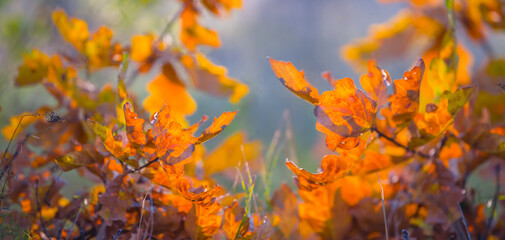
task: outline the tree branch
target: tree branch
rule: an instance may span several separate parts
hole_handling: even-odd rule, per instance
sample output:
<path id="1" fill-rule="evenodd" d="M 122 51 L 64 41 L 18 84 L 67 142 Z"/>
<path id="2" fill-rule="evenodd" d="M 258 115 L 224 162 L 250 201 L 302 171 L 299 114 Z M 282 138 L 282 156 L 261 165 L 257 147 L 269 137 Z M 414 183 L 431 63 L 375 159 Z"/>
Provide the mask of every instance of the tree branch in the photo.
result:
<path id="1" fill-rule="evenodd" d="M 395 140 L 395 139 L 388 136 L 378 130 L 377 128 L 373 127 L 370 129 L 372 132 L 376 132 L 379 136 L 380 137 L 385 139 L 389 141 L 399 147 L 403 148 L 408 152 L 415 154 L 424 158 L 431 158 L 431 156 L 421 152 L 415 150 L 403 145 Z"/>
<path id="2" fill-rule="evenodd" d="M 132 173 L 137 172 L 149 166 L 154 163 L 159 161 L 159 159 L 157 156 L 156 158 L 150 161 L 143 165 L 138 168 L 131 170 L 127 171 L 127 175 L 128 174 Z"/>

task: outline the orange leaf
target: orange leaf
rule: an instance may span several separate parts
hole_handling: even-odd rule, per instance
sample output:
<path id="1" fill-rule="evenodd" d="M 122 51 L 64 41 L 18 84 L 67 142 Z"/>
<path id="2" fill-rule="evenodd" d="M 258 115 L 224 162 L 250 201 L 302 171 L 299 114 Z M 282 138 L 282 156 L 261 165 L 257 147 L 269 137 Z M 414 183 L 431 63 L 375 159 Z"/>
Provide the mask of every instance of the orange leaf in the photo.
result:
<path id="1" fill-rule="evenodd" d="M 317 104 L 319 101 L 319 95 L 318 90 L 309 83 L 305 78 L 303 70 L 298 71 L 291 62 L 276 61 L 272 58 L 268 58 L 269 61 L 274 72 L 284 86 L 289 90 L 299 97 L 313 104 Z"/>
<path id="2" fill-rule="evenodd" d="M 45 54 L 35 49 L 30 53 L 25 53 L 23 56 L 24 61 L 22 65 L 18 69 L 18 74 L 16 77 L 15 82 L 17 86 L 21 86 L 34 84 L 42 81 L 42 79 L 46 78 L 48 74 L 50 62 L 50 58 Z"/>
<path id="3" fill-rule="evenodd" d="M 298 227 L 301 235 L 305 237 L 314 232 L 322 232 L 327 222 L 332 218 L 337 188 L 337 184 L 333 183 L 326 186 L 317 188 L 310 191 L 302 189 L 299 189 L 299 195 L 303 201 L 298 206 L 298 211 L 300 219 L 299 225 Z"/>
<path id="4" fill-rule="evenodd" d="M 239 162 L 243 160 L 243 154 L 241 149 L 243 146 L 245 157 L 247 161 L 251 161 L 256 159 L 260 156 L 261 150 L 261 142 L 259 141 L 246 142 L 246 138 L 244 132 L 237 132 L 228 138 L 207 157 L 203 159 L 203 169 L 206 176 L 209 176 L 213 174 L 224 170 L 228 168 L 238 166 Z"/>
<path id="5" fill-rule="evenodd" d="M 69 19 L 63 10 L 57 10 L 52 13 L 52 17 L 53 21 L 64 38 L 67 41 L 73 45 L 77 50 L 82 51 L 85 43 L 89 37 L 89 33 L 88 28 L 86 22 L 80 19 L 74 18 Z"/>
<path id="6" fill-rule="evenodd" d="M 372 192 L 372 189 L 369 183 L 364 181 L 361 177 L 357 176 L 347 176 L 341 180 L 340 185 L 341 183 L 341 195 L 343 199 L 349 206 L 353 206 L 357 204 L 360 200 L 366 197 L 371 196 Z"/>
<path id="7" fill-rule="evenodd" d="M 314 174 L 310 173 L 302 168 L 298 168 L 294 163 L 288 160 L 286 162 L 287 167 L 296 175 L 295 181 L 298 187 L 302 189 L 310 191 L 321 186 L 323 186 L 333 182 L 339 178 L 343 177 L 351 167 L 351 163 L 345 159 L 342 158 L 337 155 L 325 155 L 321 161 L 321 167 L 322 171 L 318 173 Z"/>
<path id="8" fill-rule="evenodd" d="M 208 45 L 214 47 L 219 47 L 220 43 L 217 32 L 213 30 L 210 30 L 198 24 L 197 19 L 199 16 L 199 14 L 194 6 L 187 3 L 184 9 L 181 14 L 181 40 L 184 45 L 190 50 L 195 50 L 197 45 Z"/>
<path id="9" fill-rule="evenodd" d="M 196 109 L 196 103 L 192 97 L 191 97 L 182 83 L 174 74 L 173 67 L 168 63 L 163 66 L 162 73 L 156 77 L 153 81 L 148 84 L 148 90 L 150 94 L 145 100 L 143 104 L 144 108 L 152 114 L 160 109 L 165 105 L 169 105 L 171 107 L 172 113 L 178 120 L 182 120 L 184 115 L 191 115 Z"/>
<path id="10" fill-rule="evenodd" d="M 146 136 L 143 131 L 143 129 L 144 119 L 138 118 L 136 113 L 132 111 L 131 106 L 129 102 L 127 102 L 123 107 L 124 114 L 125 116 L 127 137 L 130 143 L 130 144 L 145 145 L 146 143 Z"/>
<path id="11" fill-rule="evenodd" d="M 227 239 L 234 239 L 237 232 L 238 231 L 241 224 L 242 219 L 245 213 L 245 209 L 239 206 L 237 201 L 235 201 L 232 205 L 227 208 L 226 209 L 224 213 L 224 222 L 223 227 L 222 227 L 225 232 Z M 240 234 L 241 236 L 245 235 L 246 232 L 247 234 L 248 225 L 249 221 L 245 221 L 246 225 L 241 228 L 241 232 Z"/>
<path id="12" fill-rule="evenodd" d="M 314 109 L 314 113 L 317 119 L 316 129 L 327 135 L 326 142 L 328 147 L 334 152 L 337 147 L 347 149 L 356 147 L 359 143 L 359 136 L 370 128 L 374 119 L 374 113 L 376 106 L 375 102 L 367 97 L 361 90 L 356 89 L 353 80 L 349 78 L 345 78 L 337 81 L 335 86 L 335 90 L 324 92 L 321 96 L 319 102 Z"/>
<path id="13" fill-rule="evenodd" d="M 195 87 L 211 95 L 219 97 L 228 97 L 231 103 L 238 103 L 248 92 L 248 87 L 236 79 L 228 77 L 226 68 L 222 66 L 216 65 L 209 60 L 201 53 L 196 53 L 195 58 L 188 55 L 181 56 L 180 60 L 183 64 Z"/>
<path id="14" fill-rule="evenodd" d="M 238 110 L 237 110 L 233 112 L 225 112 L 218 117 L 216 118 L 215 116 L 213 123 L 206 129 L 202 132 L 202 134 L 195 143 L 196 144 L 200 144 L 216 136 L 224 130 L 231 122 L 234 118 Z"/>
<path id="15" fill-rule="evenodd" d="M 242 6 L 242 0 L 202 0 L 202 2 L 207 9 L 216 15 L 223 15 L 230 12 L 233 8 L 241 8 Z"/>
<path id="16" fill-rule="evenodd" d="M 152 131 L 156 148 L 156 154 L 160 159 L 168 164 L 175 164 L 189 157 L 195 149 L 194 143 L 194 138 L 191 134 L 191 132 L 186 130 L 182 126 L 170 113 L 170 107 L 164 106 L 159 112 L 154 114 L 151 123 L 155 123 Z"/>
<path id="17" fill-rule="evenodd" d="M 113 31 L 108 28 L 102 25 L 92 36 L 89 40 L 85 42 L 85 46 L 83 50 L 83 54 L 87 56 L 90 68 L 90 70 L 93 70 L 108 66 L 115 65 L 119 63 L 121 59 L 119 57 L 121 54 L 121 46 L 117 43 L 114 47 L 112 44 Z M 118 55 L 118 58 L 114 60 L 114 55 Z"/>
<path id="18" fill-rule="evenodd" d="M 203 206 L 207 206 L 212 204 L 217 196 L 222 194 L 224 190 L 218 185 L 213 186 L 212 188 L 208 189 L 204 186 L 201 186 L 197 188 L 193 188 L 192 182 L 189 178 L 185 177 L 181 177 L 174 185 L 178 192 L 185 198 L 199 205 Z"/>
<path id="19" fill-rule="evenodd" d="M 222 216 L 223 215 L 219 214 L 221 207 L 218 203 L 214 203 L 207 206 L 203 206 L 195 204 L 186 217 L 184 224 L 184 229 L 189 235 L 191 239 L 206 239 L 218 233 L 222 222 Z"/>
<path id="20" fill-rule="evenodd" d="M 290 235 L 294 233 L 295 228 L 298 224 L 297 202 L 297 198 L 296 196 L 287 184 L 283 183 L 280 187 L 274 194 L 272 198 L 271 202 L 273 209 L 274 214 L 283 220 L 279 222 L 278 226 L 285 239 L 290 239 Z"/>
<path id="21" fill-rule="evenodd" d="M 371 99 L 373 99 L 377 104 L 379 109 L 386 103 L 387 97 L 387 86 L 391 85 L 391 80 L 390 76 L 388 72 L 376 66 L 376 62 L 371 59 L 368 63 L 368 74 L 362 75 L 360 79 L 360 83 L 362 87 Z"/>
<path id="22" fill-rule="evenodd" d="M 390 122 L 401 126 L 410 122 L 419 111 L 420 87 L 421 80 L 423 76 L 425 66 L 424 62 L 421 58 L 412 69 L 404 73 L 403 78 L 393 81 L 393 88 L 394 94 L 388 97 L 389 106 L 381 111 L 382 115 L 386 117 Z"/>
<path id="23" fill-rule="evenodd" d="M 136 168 L 139 166 L 137 161 L 129 159 L 130 148 L 127 144 L 123 143 L 123 139 L 121 135 L 117 134 L 114 135 L 109 127 L 104 126 L 99 123 L 88 119 L 88 123 L 96 135 L 102 140 L 103 144 L 108 151 L 114 156 L 118 159 Z"/>
<path id="24" fill-rule="evenodd" d="M 131 40 L 131 52 L 130 50 L 131 59 L 138 62 L 143 62 L 147 60 L 152 54 L 153 52 L 153 47 L 154 35 L 150 34 L 148 35 L 134 35 Z"/>

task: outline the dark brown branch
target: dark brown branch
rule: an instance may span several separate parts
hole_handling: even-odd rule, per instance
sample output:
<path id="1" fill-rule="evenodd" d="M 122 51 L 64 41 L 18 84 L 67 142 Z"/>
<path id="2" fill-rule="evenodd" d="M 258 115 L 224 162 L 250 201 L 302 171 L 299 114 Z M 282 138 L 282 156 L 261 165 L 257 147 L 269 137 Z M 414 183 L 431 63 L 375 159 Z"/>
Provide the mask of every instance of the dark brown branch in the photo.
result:
<path id="1" fill-rule="evenodd" d="M 134 172 L 138 172 L 144 168 L 148 167 L 149 166 L 154 163 L 159 161 L 159 159 L 157 156 L 156 158 L 150 161 L 143 165 L 138 168 L 131 170 L 127 171 L 127 174 L 134 173 Z"/>
<path id="2" fill-rule="evenodd" d="M 389 141 L 397 146 L 402 148 L 406 150 L 406 151 L 420 156 L 424 158 L 431 158 L 431 156 L 415 150 L 403 145 L 395 140 L 395 139 L 388 136 L 378 130 L 378 129 L 374 127 L 370 129 L 372 132 L 376 132 L 379 136 L 380 137 L 385 139 Z"/>

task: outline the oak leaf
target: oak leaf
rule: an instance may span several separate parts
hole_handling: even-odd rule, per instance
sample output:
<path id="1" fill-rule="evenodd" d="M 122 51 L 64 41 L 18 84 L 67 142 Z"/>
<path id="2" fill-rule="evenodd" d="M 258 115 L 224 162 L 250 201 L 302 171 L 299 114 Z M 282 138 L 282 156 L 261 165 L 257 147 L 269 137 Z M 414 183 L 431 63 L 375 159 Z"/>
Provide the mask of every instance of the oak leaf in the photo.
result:
<path id="1" fill-rule="evenodd" d="M 55 160 L 58 165 L 64 172 L 69 171 L 76 168 L 89 165 L 94 163 L 103 161 L 103 158 L 96 150 L 93 145 L 86 145 L 83 147 L 81 146 L 78 150 L 60 157 L 56 158 Z"/>
<path id="2" fill-rule="evenodd" d="M 52 13 L 52 17 L 53 21 L 64 38 L 67 41 L 73 45 L 77 50 L 82 51 L 85 43 L 88 39 L 90 34 L 89 35 L 88 27 L 86 22 L 80 19 L 74 18 L 69 19 L 63 10 L 57 10 Z"/>
<path id="3" fill-rule="evenodd" d="M 228 13 L 234 8 L 241 8 L 242 6 L 242 0 L 202 0 L 203 5 L 210 11 L 214 14 L 217 15 L 224 15 Z"/>
<path id="4" fill-rule="evenodd" d="M 206 176 L 209 176 L 215 173 L 217 173 L 231 167 L 236 167 L 244 159 L 243 154 L 244 153 L 246 161 L 252 161 L 258 158 L 261 154 L 261 142 L 257 141 L 253 141 L 247 142 L 245 134 L 242 132 L 237 132 L 228 138 L 206 157 L 202 159 L 203 163 L 203 169 Z M 244 151 L 242 153 L 242 146 Z"/>
<path id="5" fill-rule="evenodd" d="M 190 132 L 184 129 L 181 123 L 171 115 L 171 110 L 169 106 L 164 106 L 161 110 L 153 115 L 151 122 L 154 126 L 153 127 L 152 133 L 154 137 L 154 141 L 156 146 L 156 155 L 163 161 L 168 164 L 174 164 L 188 158 L 194 150 L 194 138 Z"/>
<path id="6" fill-rule="evenodd" d="M 146 143 L 146 136 L 143 131 L 144 119 L 140 118 L 138 118 L 136 113 L 135 113 L 131 107 L 131 105 L 128 101 L 123 107 L 124 111 L 124 114 L 126 122 L 126 132 L 128 140 L 129 140 L 130 144 L 141 145 L 145 145 Z"/>
<path id="7" fill-rule="evenodd" d="M 168 63 L 163 66 L 162 73 L 149 83 L 147 87 L 150 94 L 144 101 L 143 106 L 147 110 L 152 114 L 156 112 L 165 105 L 170 105 L 172 113 L 179 121 L 183 120 L 183 116 L 193 114 L 196 110 L 196 103 L 187 91 L 185 86 L 177 76 L 171 64 Z"/>
<path id="8" fill-rule="evenodd" d="M 389 106 L 381 111 L 382 115 L 386 117 L 390 123 L 400 126 L 403 126 L 409 123 L 419 111 L 420 85 L 423 75 L 425 66 L 424 62 L 421 58 L 412 69 L 404 73 L 403 78 L 399 79 L 393 81 L 393 88 L 394 94 L 388 97 Z"/>
<path id="9" fill-rule="evenodd" d="M 235 117 L 235 116 L 238 111 L 237 109 L 236 111 L 232 112 L 225 112 L 218 117 L 217 118 L 215 117 L 213 122 L 208 128 L 203 131 L 201 136 L 196 140 L 195 144 L 200 144 L 216 136 L 224 130 L 231 122 Z"/>
<path id="10" fill-rule="evenodd" d="M 192 83 L 195 87 L 211 95 L 219 97 L 227 97 L 231 103 L 237 103 L 247 94 L 249 90 L 247 86 L 236 79 L 227 76 L 227 69 L 222 66 L 216 65 L 209 60 L 201 53 L 196 53 L 195 56 L 183 55 L 180 60 L 189 76 Z"/>
<path id="11" fill-rule="evenodd" d="M 336 81 L 335 90 L 323 92 L 314 110 L 314 114 L 317 119 L 316 129 L 326 134 L 326 145 L 334 152 L 337 147 L 347 149 L 356 147 L 359 143 L 359 136 L 370 129 L 375 118 L 374 114 L 376 106 L 376 103 L 365 95 L 366 94 L 356 88 L 351 78 L 346 78 Z"/>
<path id="12" fill-rule="evenodd" d="M 368 74 L 365 74 L 360 77 L 360 83 L 362 87 L 371 99 L 377 103 L 377 110 L 379 110 L 386 104 L 387 98 L 387 88 L 391 83 L 391 79 L 389 74 L 387 71 L 380 68 L 376 65 L 376 61 L 370 60 L 367 65 L 368 69 Z"/>
<path id="13" fill-rule="evenodd" d="M 314 87 L 306 80 L 303 70 L 299 72 L 291 62 L 276 61 L 272 58 L 268 58 L 268 59 L 273 70 L 277 77 L 284 86 L 289 90 L 299 97 L 313 104 L 317 104 L 319 101 L 319 95 L 318 90 Z"/>
<path id="14" fill-rule="evenodd" d="M 138 162 L 129 158 L 130 153 L 130 149 L 129 144 L 123 142 L 123 138 L 121 135 L 117 134 L 114 135 L 109 127 L 104 126 L 99 123 L 88 119 L 88 124 L 96 135 L 101 139 L 103 144 L 108 151 L 114 156 L 118 159 L 136 168 L 139 166 Z"/>
<path id="15" fill-rule="evenodd" d="M 206 45 L 214 47 L 219 47 L 220 43 L 217 32 L 213 30 L 210 30 L 198 24 L 198 20 L 199 14 L 197 10 L 192 4 L 186 4 L 181 14 L 181 40 L 184 45 L 190 50 L 195 50 L 197 45 Z"/>
<path id="16" fill-rule="evenodd" d="M 321 161 L 321 169 L 322 169 L 319 173 L 313 174 L 301 168 L 299 168 L 292 162 L 288 160 L 286 162 L 287 167 L 296 175 L 295 181 L 297 185 L 301 189 L 307 190 L 309 191 L 315 189 L 333 182 L 338 179 L 346 175 L 351 166 L 352 162 L 348 161 L 344 159 L 337 155 L 325 155 Z"/>
<path id="17" fill-rule="evenodd" d="M 45 54 L 35 49 L 30 53 L 25 53 L 23 56 L 23 64 L 18 67 L 18 74 L 16 77 L 15 82 L 17 86 L 21 86 L 34 84 L 38 83 L 42 81 L 42 79 L 46 78 L 48 74 L 50 62 L 50 58 Z"/>

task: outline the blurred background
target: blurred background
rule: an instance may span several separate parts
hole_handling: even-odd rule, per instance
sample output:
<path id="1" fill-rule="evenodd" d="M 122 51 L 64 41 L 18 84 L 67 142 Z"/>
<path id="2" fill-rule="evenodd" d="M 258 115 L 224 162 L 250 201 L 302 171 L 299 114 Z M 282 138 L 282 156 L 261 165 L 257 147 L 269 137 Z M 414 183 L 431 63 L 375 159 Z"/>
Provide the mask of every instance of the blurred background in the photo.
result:
<path id="1" fill-rule="evenodd" d="M 213 62 L 228 68 L 228 75 L 247 84 L 250 89 L 249 94 L 237 105 L 230 104 L 226 99 L 217 98 L 195 90 L 190 90 L 198 105 L 198 111 L 189 118 L 194 123 L 204 114 L 213 117 L 225 111 L 240 110 L 234 122 L 218 137 L 206 145 L 211 149 L 234 132 L 241 129 L 246 131 L 249 139 L 258 139 L 263 142 L 265 151 L 276 129 L 287 124 L 283 115 L 285 111 L 289 111 L 294 142 L 294 151 L 301 166 L 311 171 L 315 171 L 326 151 L 323 135 L 315 130 L 315 119 L 312 106 L 285 89 L 276 78 L 267 60 L 267 56 L 280 60 L 291 61 L 299 69 L 303 69 L 310 82 L 322 92 L 330 89 L 330 85 L 319 76 L 322 71 L 331 71 L 336 79 L 347 77 L 357 80 L 363 72 L 359 73 L 341 59 L 341 47 L 355 39 L 366 36 L 370 25 L 385 22 L 406 6 L 406 3 L 382 4 L 372 0 L 338 1 L 332 0 L 244 0 L 242 9 L 233 11 L 229 17 L 217 18 L 204 14 L 203 25 L 218 31 L 222 45 L 220 48 L 200 48 Z M 154 0 L 66 1 L 0 0 L 0 106 L 0 127 L 8 124 L 11 116 L 27 111 L 35 111 L 40 105 L 56 103 L 41 86 L 15 88 L 14 81 L 18 67 L 22 62 L 23 53 L 35 48 L 49 54 L 71 52 L 72 46 L 64 41 L 51 20 L 51 12 L 58 8 L 64 9 L 69 16 L 86 20 L 91 33 L 103 24 L 114 31 L 114 40 L 128 45 L 132 35 L 150 33 L 159 34 L 181 6 L 177 1 Z M 390 72 L 393 79 L 398 79 L 421 56 L 413 52 L 400 59 L 382 61 L 378 58 L 378 64 Z M 158 71 L 152 69 L 150 74 L 141 75 L 130 89 L 141 101 L 147 96 L 146 85 Z M 111 68 L 92 74 L 91 81 L 99 86 L 116 81 L 117 69 Z M 290 171 L 280 162 L 275 177 L 292 183 Z M 474 61 L 478 63 L 483 54 L 477 50 Z M 177 26 L 169 31 L 176 37 Z M 291 155 L 280 155 L 281 162 Z M 504 40 L 503 36 L 497 36 L 493 41 Z M 1 145 L 5 147 L 6 141 L 2 136 Z M 467 44 L 472 49 L 472 43 Z"/>

